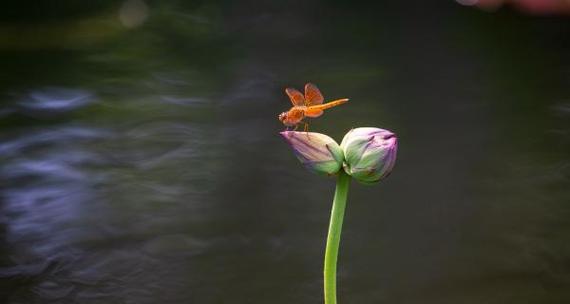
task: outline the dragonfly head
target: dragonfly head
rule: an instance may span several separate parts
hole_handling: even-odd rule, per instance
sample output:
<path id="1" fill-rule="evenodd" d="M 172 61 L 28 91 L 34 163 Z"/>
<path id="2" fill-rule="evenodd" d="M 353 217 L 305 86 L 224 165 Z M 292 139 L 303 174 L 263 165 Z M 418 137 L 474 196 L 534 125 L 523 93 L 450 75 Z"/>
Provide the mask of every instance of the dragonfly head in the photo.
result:
<path id="1" fill-rule="evenodd" d="M 278 115 L 278 119 L 283 123 L 286 124 L 288 114 L 287 116 L 287 112 L 283 112 Z"/>

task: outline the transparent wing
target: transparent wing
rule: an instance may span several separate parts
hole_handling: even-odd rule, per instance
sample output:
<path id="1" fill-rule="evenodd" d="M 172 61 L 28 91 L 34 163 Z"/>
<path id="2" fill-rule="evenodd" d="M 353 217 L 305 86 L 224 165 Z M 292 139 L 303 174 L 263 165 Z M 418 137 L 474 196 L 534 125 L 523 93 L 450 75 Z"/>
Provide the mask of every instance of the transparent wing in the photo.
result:
<path id="1" fill-rule="evenodd" d="M 307 83 L 305 86 L 305 100 L 306 106 L 308 106 L 322 104 L 324 100 L 324 98 L 317 86 L 311 83 Z"/>
<path id="2" fill-rule="evenodd" d="M 291 101 L 294 106 L 304 106 L 305 104 L 305 99 L 302 93 L 299 91 L 293 88 L 286 88 L 285 91 L 286 93 L 289 97 Z"/>

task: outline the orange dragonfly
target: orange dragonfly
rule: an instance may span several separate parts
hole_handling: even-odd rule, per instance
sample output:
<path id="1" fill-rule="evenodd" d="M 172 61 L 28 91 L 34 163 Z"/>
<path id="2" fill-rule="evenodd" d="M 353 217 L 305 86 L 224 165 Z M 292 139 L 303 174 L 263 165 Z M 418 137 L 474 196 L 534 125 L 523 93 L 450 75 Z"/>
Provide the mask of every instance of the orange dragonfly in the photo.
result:
<path id="1" fill-rule="evenodd" d="M 293 105 L 293 106 L 289 111 L 279 114 L 278 118 L 287 128 L 290 127 L 295 126 L 295 131 L 301 122 L 305 123 L 304 130 L 308 131 L 308 123 L 303 121 L 304 117 L 315 118 L 321 116 L 325 110 L 342 104 L 350 100 L 346 98 L 331 101 L 323 104 L 324 98 L 317 86 L 311 83 L 307 83 L 305 86 L 305 93 L 304 95 L 299 91 L 293 88 L 286 88 L 285 92 L 289 97 Z"/>

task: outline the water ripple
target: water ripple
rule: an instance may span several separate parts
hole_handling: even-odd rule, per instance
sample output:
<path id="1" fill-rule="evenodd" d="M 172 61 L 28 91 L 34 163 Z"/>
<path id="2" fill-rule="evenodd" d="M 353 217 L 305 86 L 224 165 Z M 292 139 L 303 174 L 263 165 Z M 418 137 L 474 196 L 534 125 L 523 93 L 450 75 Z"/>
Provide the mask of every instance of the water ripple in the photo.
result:
<path id="1" fill-rule="evenodd" d="M 67 112 L 78 109 L 95 101 L 92 94 L 87 91 L 77 89 L 57 88 L 45 88 L 45 89 L 33 91 L 18 104 L 24 112 L 32 114 L 50 114 Z"/>

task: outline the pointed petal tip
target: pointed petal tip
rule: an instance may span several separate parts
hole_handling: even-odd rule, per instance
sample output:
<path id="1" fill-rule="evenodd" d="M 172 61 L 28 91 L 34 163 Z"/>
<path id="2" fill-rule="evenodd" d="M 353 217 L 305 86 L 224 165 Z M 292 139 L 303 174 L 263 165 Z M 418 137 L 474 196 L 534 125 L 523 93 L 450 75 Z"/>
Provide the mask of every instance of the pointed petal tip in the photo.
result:
<path id="1" fill-rule="evenodd" d="M 324 134 L 316 132 L 295 131 L 294 131 L 285 130 L 278 133 L 284 136 L 298 136 L 302 135 L 305 136 L 320 135 L 324 135 Z"/>

